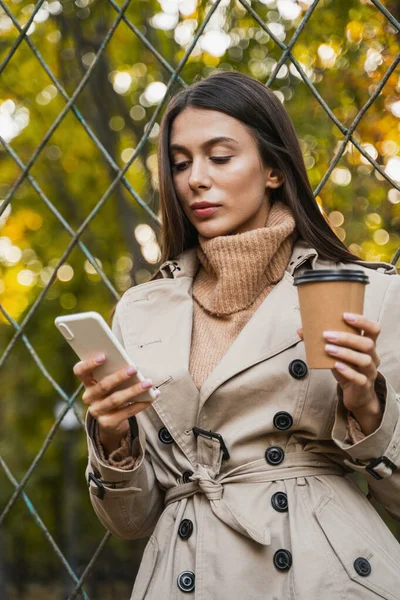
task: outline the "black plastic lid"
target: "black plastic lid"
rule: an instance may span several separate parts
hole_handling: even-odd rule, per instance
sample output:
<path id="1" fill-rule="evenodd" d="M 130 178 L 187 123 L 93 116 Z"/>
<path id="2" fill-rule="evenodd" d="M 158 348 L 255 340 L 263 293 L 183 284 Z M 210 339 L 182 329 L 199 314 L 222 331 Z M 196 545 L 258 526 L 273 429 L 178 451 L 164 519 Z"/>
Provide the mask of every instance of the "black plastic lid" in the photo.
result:
<path id="1" fill-rule="evenodd" d="M 298 285 L 308 283 L 320 282 L 341 281 L 357 282 L 365 284 L 369 284 L 369 279 L 363 270 L 357 269 L 336 269 L 338 270 L 330 269 L 318 269 L 314 270 L 307 270 L 293 279 L 294 281 L 293 285 Z"/>

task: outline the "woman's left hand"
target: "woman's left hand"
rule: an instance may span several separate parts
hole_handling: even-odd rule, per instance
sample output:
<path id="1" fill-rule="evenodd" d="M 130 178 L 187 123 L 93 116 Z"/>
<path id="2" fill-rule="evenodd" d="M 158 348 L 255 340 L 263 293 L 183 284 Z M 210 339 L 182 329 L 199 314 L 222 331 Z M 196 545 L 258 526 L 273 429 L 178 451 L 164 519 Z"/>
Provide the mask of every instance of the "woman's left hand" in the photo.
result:
<path id="1" fill-rule="evenodd" d="M 380 333 L 380 324 L 361 315 L 352 315 L 344 312 L 343 319 L 361 332 L 356 334 L 352 333 L 326 331 L 322 332 L 327 343 L 325 347 L 327 353 L 338 360 L 331 370 L 338 383 L 343 391 L 343 402 L 348 411 L 352 412 L 359 423 L 364 433 L 369 434 L 379 426 L 382 412 L 379 401 L 375 392 L 375 381 L 378 374 L 377 370 L 381 362 L 376 350 L 376 341 Z M 297 332 L 303 340 L 303 332 L 300 328 Z"/>

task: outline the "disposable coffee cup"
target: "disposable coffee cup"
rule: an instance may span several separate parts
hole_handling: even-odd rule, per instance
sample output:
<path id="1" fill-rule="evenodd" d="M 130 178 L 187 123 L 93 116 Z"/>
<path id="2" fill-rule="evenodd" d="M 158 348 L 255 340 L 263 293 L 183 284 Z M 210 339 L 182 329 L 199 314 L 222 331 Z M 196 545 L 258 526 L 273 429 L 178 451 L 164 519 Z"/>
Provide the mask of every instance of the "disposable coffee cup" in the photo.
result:
<path id="1" fill-rule="evenodd" d="M 307 364 L 309 368 L 318 369 L 333 369 L 337 359 L 327 354 L 324 346 L 328 343 L 323 336 L 323 331 L 339 331 L 359 334 L 359 330 L 353 327 L 344 320 L 343 313 L 346 312 L 358 314 L 363 314 L 364 309 L 365 285 L 369 283 L 369 278 L 362 270 L 354 269 L 322 270 L 307 270 L 293 279 L 295 284 L 298 288 L 298 292 Z"/>

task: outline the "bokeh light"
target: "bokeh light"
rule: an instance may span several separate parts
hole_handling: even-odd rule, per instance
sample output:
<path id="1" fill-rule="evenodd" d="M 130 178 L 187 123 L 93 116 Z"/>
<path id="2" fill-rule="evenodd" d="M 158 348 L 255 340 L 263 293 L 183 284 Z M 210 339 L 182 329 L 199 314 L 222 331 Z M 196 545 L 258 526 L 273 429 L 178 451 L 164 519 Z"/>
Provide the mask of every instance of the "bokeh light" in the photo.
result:
<path id="1" fill-rule="evenodd" d="M 330 224 L 334 227 L 340 227 L 344 222 L 344 216 L 341 212 L 337 211 L 332 211 L 329 215 L 329 220 Z"/>
<path id="2" fill-rule="evenodd" d="M 378 229 L 378 230 L 374 232 L 373 237 L 374 242 L 380 246 L 384 245 L 388 243 L 390 237 L 388 232 L 386 230 L 382 229 Z"/>
<path id="3" fill-rule="evenodd" d="M 352 178 L 351 173 L 349 169 L 345 167 L 340 167 L 342 168 L 334 168 L 330 176 L 330 179 L 336 184 L 342 186 L 346 186 L 350 184 Z"/>
<path id="4" fill-rule="evenodd" d="M 21 133 L 24 128 L 27 127 L 30 121 L 30 114 L 29 109 L 21 105 L 17 106 L 15 102 L 11 99 L 7 99 L 0 104 L 0 134 L 6 142 L 10 142 Z"/>
<path id="5" fill-rule="evenodd" d="M 84 269 L 86 272 L 87 273 L 91 275 L 96 275 L 97 273 L 96 269 L 93 266 L 88 260 L 85 260 L 84 265 Z M 99 258 L 95 257 L 94 258 L 95 260 L 101 270 L 103 269 L 103 265 L 101 260 Z"/>
<path id="6" fill-rule="evenodd" d="M 132 84 L 132 77 L 129 73 L 125 72 L 116 72 L 113 79 L 113 87 L 115 91 L 119 94 L 126 94 L 129 90 Z"/>
<path id="7" fill-rule="evenodd" d="M 400 157 L 393 157 L 389 159 L 387 164 L 385 168 L 385 172 L 395 181 L 396 181 L 400 182 Z"/>
<path id="8" fill-rule="evenodd" d="M 58 268 L 57 275 L 57 279 L 62 282 L 67 282 L 71 280 L 72 279 L 74 275 L 74 271 L 72 267 L 71 266 L 67 264 L 63 264 Z"/>
<path id="9" fill-rule="evenodd" d="M 166 91 L 167 87 L 164 83 L 159 81 L 156 81 L 149 84 L 146 88 L 144 94 L 147 101 L 150 105 L 155 105 L 160 103 L 164 96 Z"/>
<path id="10" fill-rule="evenodd" d="M 176 26 L 179 20 L 179 13 L 174 14 L 170 14 L 163 12 L 155 14 L 149 21 L 154 28 L 166 31 L 173 30 Z"/>
<path id="11" fill-rule="evenodd" d="M 287 20 L 291 20 L 296 19 L 300 15 L 301 11 L 301 7 L 297 3 L 292 0 L 277 0 L 276 4 L 279 12 L 282 17 Z"/>

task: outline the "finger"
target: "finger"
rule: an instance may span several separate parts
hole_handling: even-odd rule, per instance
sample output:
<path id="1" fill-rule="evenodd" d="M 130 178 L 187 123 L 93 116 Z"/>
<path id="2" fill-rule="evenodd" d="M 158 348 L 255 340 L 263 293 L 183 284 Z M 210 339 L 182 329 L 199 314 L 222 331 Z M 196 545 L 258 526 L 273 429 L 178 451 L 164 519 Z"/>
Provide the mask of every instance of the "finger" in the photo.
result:
<path id="1" fill-rule="evenodd" d="M 331 368 L 331 371 L 334 376 L 336 380 L 339 384 L 342 389 L 344 388 L 344 386 L 347 382 L 346 378 L 335 368 Z"/>
<path id="2" fill-rule="evenodd" d="M 326 352 L 340 361 L 344 361 L 352 367 L 355 367 L 370 379 L 374 379 L 377 375 L 376 365 L 375 365 L 371 356 L 367 354 L 356 352 L 347 348 L 343 348 L 329 344 L 325 346 Z"/>
<path id="3" fill-rule="evenodd" d="M 299 336 L 300 337 L 303 339 L 304 335 L 303 337 L 303 330 L 304 329 L 300 328 L 296 330 L 296 332 Z"/>
<path id="4" fill-rule="evenodd" d="M 135 416 L 140 412 L 146 409 L 153 402 L 133 402 L 133 403 L 116 412 L 112 412 L 99 416 L 97 419 L 99 426 L 105 433 L 109 432 L 113 434 L 123 421 L 131 417 Z"/>
<path id="5" fill-rule="evenodd" d="M 82 397 L 83 401 L 87 404 L 102 399 L 111 394 L 114 388 L 122 382 L 126 381 L 133 377 L 138 373 L 136 367 L 132 373 L 127 372 L 127 367 L 124 368 L 104 377 L 84 393 Z"/>
<path id="6" fill-rule="evenodd" d="M 133 402 L 124 408 L 119 411 L 119 416 L 123 415 L 121 416 L 124 418 L 128 418 L 134 416 L 140 412 L 148 408 L 154 401 L 150 401 L 152 402 Z"/>
<path id="7" fill-rule="evenodd" d="M 94 418 L 97 418 L 108 413 L 118 411 L 126 406 L 128 402 L 132 401 L 136 402 L 136 398 L 152 387 L 152 382 L 149 380 L 148 380 L 135 384 L 125 389 L 116 391 L 105 398 L 92 402 L 89 409 L 91 414 Z"/>
<path id="8" fill-rule="evenodd" d="M 375 342 L 370 337 L 362 336 L 361 335 L 343 332 L 338 332 L 324 331 L 323 335 L 326 341 L 339 346 L 344 346 L 361 352 L 366 354 L 370 354 L 375 364 L 379 364 L 379 359 L 376 353 L 376 349 Z"/>
<path id="9" fill-rule="evenodd" d="M 359 329 L 364 331 L 364 335 L 367 335 L 375 341 L 378 337 L 380 333 L 381 328 L 379 323 L 368 319 L 363 315 L 358 315 L 350 313 L 343 313 L 344 320 L 353 326 Z"/>
<path id="10" fill-rule="evenodd" d="M 361 388 L 365 388 L 365 394 L 371 388 L 370 379 L 366 375 L 354 369 L 349 365 L 345 364 L 341 362 L 336 362 L 335 367 L 338 371 L 345 379 L 345 380 L 358 386 Z"/>
<path id="11" fill-rule="evenodd" d="M 100 359 L 101 354 L 97 357 L 76 363 L 73 368 L 74 373 L 84 384 L 86 388 L 92 385 L 97 382 L 93 375 L 93 370 L 100 366 L 99 365 L 104 363 L 106 359 L 105 355 L 103 353 L 104 358 Z"/>

